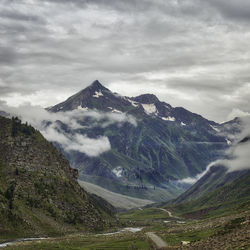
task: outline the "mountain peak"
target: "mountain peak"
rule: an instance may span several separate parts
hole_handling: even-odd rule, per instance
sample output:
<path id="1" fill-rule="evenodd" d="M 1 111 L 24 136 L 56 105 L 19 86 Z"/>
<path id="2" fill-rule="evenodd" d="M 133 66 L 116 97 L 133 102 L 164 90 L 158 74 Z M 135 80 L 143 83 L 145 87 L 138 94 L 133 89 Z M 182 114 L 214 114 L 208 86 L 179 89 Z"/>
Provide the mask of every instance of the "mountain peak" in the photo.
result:
<path id="1" fill-rule="evenodd" d="M 96 80 L 90 85 L 88 85 L 90 86 L 86 88 L 90 88 L 96 90 L 109 90 L 103 86 L 98 80 Z"/>
<path id="2" fill-rule="evenodd" d="M 104 103 L 105 103 L 104 99 L 108 99 L 111 95 L 113 96 L 112 92 L 101 84 L 98 80 L 95 80 L 94 82 L 74 95 L 70 97 L 65 101 L 54 106 L 48 109 L 50 111 L 55 112 L 64 111 L 68 111 L 76 109 L 80 109 L 82 108 L 86 110 L 89 109 L 102 109 L 105 107 Z M 96 103 L 96 99 L 101 99 L 101 101 Z M 110 104 L 106 104 L 109 105 L 110 107 Z"/>
<path id="3" fill-rule="evenodd" d="M 133 98 L 133 99 L 138 102 L 145 104 L 151 104 L 159 102 L 159 100 L 155 95 L 151 94 L 143 94 L 141 95 Z"/>

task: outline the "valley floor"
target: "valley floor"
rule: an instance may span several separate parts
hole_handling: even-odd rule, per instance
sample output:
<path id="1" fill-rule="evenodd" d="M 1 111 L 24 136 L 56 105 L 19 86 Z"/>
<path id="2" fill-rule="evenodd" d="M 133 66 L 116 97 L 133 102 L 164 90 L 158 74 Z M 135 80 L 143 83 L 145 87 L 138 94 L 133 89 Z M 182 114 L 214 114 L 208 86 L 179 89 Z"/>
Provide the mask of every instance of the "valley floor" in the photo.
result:
<path id="1" fill-rule="evenodd" d="M 128 196 L 113 192 L 112 192 L 97 185 L 87 182 L 78 180 L 78 183 L 88 192 L 92 194 L 94 194 L 101 197 L 107 201 L 115 207 L 119 209 L 129 209 L 141 207 L 154 203 L 153 201 L 149 200 L 141 199 Z"/>
<path id="2" fill-rule="evenodd" d="M 173 215 L 167 210 L 156 208 L 147 208 L 145 209 L 139 209 L 127 212 L 121 213 L 118 216 L 124 226 L 137 227 L 143 227 L 142 231 L 134 230 L 138 232 L 123 231 L 113 234 L 85 234 L 71 235 L 58 238 L 54 238 L 32 242 L 23 242 L 4 248 L 7 249 L 19 250 L 48 249 L 89 249 L 93 250 L 110 249 L 158 249 L 153 238 L 160 238 L 161 244 L 166 243 L 165 247 L 160 249 L 250 249 L 250 212 L 249 208 L 242 211 L 236 211 L 228 214 L 213 216 L 200 219 L 181 219 L 175 216 L 172 210 Z M 189 245 L 181 246 L 181 241 L 190 242 Z"/>

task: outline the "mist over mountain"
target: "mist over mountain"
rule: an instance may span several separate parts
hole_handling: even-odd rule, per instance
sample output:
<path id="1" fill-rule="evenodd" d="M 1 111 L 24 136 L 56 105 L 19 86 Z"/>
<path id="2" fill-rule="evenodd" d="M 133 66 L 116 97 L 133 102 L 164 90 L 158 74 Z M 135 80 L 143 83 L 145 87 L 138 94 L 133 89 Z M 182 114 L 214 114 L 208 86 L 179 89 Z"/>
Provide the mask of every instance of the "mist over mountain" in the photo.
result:
<path id="1" fill-rule="evenodd" d="M 243 122 L 245 126 L 239 138 L 231 148 L 227 151 L 224 159 L 220 159 L 216 161 L 211 163 L 203 173 L 197 178 L 197 182 L 181 195 L 173 202 L 178 203 L 185 202 L 195 200 L 216 190 L 219 188 L 229 185 L 233 182 L 248 175 L 249 177 L 250 169 L 249 157 L 250 147 L 250 140 L 248 135 L 250 126 L 249 119 L 245 118 Z"/>
<path id="2" fill-rule="evenodd" d="M 8 108 L 7 112 L 21 114 L 22 118 L 30 122 L 67 157 L 72 167 L 79 169 L 79 179 L 97 184 L 111 191 L 140 198 L 151 199 L 157 201 L 167 200 L 175 197 L 186 189 L 187 185 L 181 185 L 176 181 L 188 178 L 192 178 L 203 172 L 210 163 L 221 158 L 234 140 L 234 136 L 241 130 L 241 122 L 237 119 L 221 124 L 206 119 L 181 107 L 173 107 L 168 103 L 160 101 L 155 95 L 145 94 L 135 97 L 126 97 L 112 92 L 96 80 L 88 87 L 80 91 L 63 102 L 41 111 L 39 107 L 29 106 L 28 105 L 15 109 Z"/>
<path id="3" fill-rule="evenodd" d="M 76 122 L 82 126 L 75 130 L 66 123 L 57 123 L 57 130 L 63 134 L 68 133 L 72 134 L 76 133 L 97 140 L 105 136 L 110 143 L 110 148 L 103 152 L 97 157 L 82 153 L 76 150 L 68 151 L 59 141 L 55 141 L 55 145 L 66 155 L 72 166 L 79 170 L 79 178 L 99 185 L 113 191 L 138 197 L 159 200 L 172 198 L 184 190 L 182 186 L 175 185 L 175 180 L 196 175 L 204 170 L 209 163 L 221 157 L 232 141 L 231 135 L 239 131 L 239 121 L 221 124 L 208 120 L 181 107 L 174 108 L 169 104 L 161 101 L 155 96 L 151 94 L 144 94 L 137 97 L 126 97 L 113 93 L 96 80 L 90 86 L 64 101 L 48 109 L 52 113 L 70 112 L 80 112 Z"/>

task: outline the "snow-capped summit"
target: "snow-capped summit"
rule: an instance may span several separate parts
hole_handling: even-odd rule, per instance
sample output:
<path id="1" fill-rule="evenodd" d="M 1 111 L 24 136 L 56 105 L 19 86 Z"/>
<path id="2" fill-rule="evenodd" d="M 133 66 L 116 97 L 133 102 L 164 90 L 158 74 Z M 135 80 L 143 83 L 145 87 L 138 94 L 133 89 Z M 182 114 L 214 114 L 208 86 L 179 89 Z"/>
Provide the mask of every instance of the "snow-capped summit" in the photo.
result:
<path id="1" fill-rule="evenodd" d="M 159 118 L 161 121 L 175 123 L 182 127 L 195 126 L 200 126 L 208 128 L 211 132 L 211 126 L 216 126 L 216 123 L 209 121 L 201 116 L 193 113 L 181 107 L 174 108 L 170 104 L 160 101 L 154 94 L 143 94 L 136 97 L 125 97 L 111 91 L 100 83 L 97 79 L 92 84 L 70 97 L 65 101 L 56 105 L 48 110 L 54 112 L 68 111 L 76 109 L 81 110 L 84 112 L 91 110 L 98 110 L 102 112 L 123 113 L 128 113 L 140 118 L 146 117 Z"/>

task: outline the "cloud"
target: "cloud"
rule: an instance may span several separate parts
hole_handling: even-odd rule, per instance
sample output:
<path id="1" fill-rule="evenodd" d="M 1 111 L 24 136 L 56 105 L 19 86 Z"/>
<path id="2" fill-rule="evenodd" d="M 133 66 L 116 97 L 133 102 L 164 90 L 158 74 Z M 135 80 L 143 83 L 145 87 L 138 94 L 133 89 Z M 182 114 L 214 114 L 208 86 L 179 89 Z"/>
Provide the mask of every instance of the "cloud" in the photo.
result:
<path id="1" fill-rule="evenodd" d="M 86 137 L 88 136 L 83 136 L 79 134 L 75 134 L 69 144 L 67 144 L 65 148 L 67 152 L 72 150 L 82 152 L 88 155 L 89 156 L 98 156 L 103 153 L 110 150 L 111 148 L 111 146 L 109 140 L 106 136 L 101 136 L 96 139 L 90 138 Z"/>
<path id="2" fill-rule="evenodd" d="M 228 172 L 231 172 L 250 169 L 249 157 L 250 147 L 250 142 L 246 143 L 244 144 L 246 145 L 238 145 L 235 149 L 232 155 L 233 159 L 224 161 L 225 166 L 228 168 Z"/>
<path id="3" fill-rule="evenodd" d="M 249 154 L 250 150 L 250 115 L 241 118 L 244 128 L 242 132 L 238 138 L 238 143 L 231 147 L 229 151 L 228 152 L 229 159 L 223 160 L 222 159 L 222 164 L 223 164 L 228 168 L 228 172 L 231 172 L 243 170 L 250 170 Z M 247 138 L 249 139 L 242 142 L 242 140 Z"/>
<path id="4" fill-rule="evenodd" d="M 248 1 L 242 0 L 236 0 L 238 1 L 230 0 L 208 0 L 207 2 L 212 6 L 218 10 L 221 14 L 230 20 L 231 19 L 233 19 L 241 21 L 249 21 L 250 19 L 250 4 Z"/>
<path id="5" fill-rule="evenodd" d="M 87 118 L 93 120 L 91 126 L 100 125 L 104 128 L 112 124 L 122 124 L 127 122 L 134 126 L 138 126 L 137 125 L 136 119 L 131 115 L 124 113 L 101 112 L 92 110 L 87 111 L 77 110 L 77 109 L 72 111 L 52 113 L 47 111 L 40 106 L 35 106 L 28 103 L 21 105 L 17 107 L 8 106 L 5 101 L 0 101 L 0 109 L 9 113 L 13 115 L 20 116 L 24 122 L 25 120 L 38 129 L 41 129 L 41 126 L 43 126 L 44 121 L 53 122 L 60 121 L 66 124 L 73 130 L 85 127 L 79 123 L 82 122 Z"/>
<path id="6" fill-rule="evenodd" d="M 76 110 L 64 112 L 51 113 L 39 106 L 33 106 L 27 103 L 18 107 L 10 107 L 4 102 L 0 102 L 0 109 L 14 116 L 17 116 L 21 118 L 23 122 L 27 122 L 32 125 L 42 133 L 47 140 L 60 144 L 65 151 L 76 151 L 84 153 L 91 157 L 95 157 L 111 149 L 110 141 L 107 136 L 100 135 L 91 139 L 85 134 L 84 129 L 88 126 L 92 126 L 90 128 L 100 126 L 104 128 L 113 124 L 121 126 L 125 123 L 129 123 L 133 126 L 137 125 L 136 119 L 132 116 L 123 113 L 119 114 L 112 113 L 110 112 L 104 113 L 91 110 L 89 111 Z M 63 124 L 69 127 L 70 131 L 63 128 Z M 85 123 L 86 118 L 92 122 Z M 80 134 L 79 130 L 83 130 Z"/>
<path id="7" fill-rule="evenodd" d="M 250 116 L 250 113 L 248 112 L 246 112 L 242 110 L 235 108 L 234 108 L 228 116 L 229 121 L 230 120 L 235 118 L 236 117 L 245 117 Z"/>
<path id="8" fill-rule="evenodd" d="M 111 146 L 108 138 L 104 136 L 101 136 L 97 138 L 89 138 L 85 135 L 80 134 L 78 133 L 70 134 L 66 134 L 58 127 L 54 124 L 52 124 L 45 128 L 41 132 L 44 136 L 44 137 L 50 141 L 55 142 L 61 145 L 66 152 L 75 151 L 77 151 L 85 154 L 91 157 L 96 157 L 105 152 L 110 150 Z"/>
<path id="9" fill-rule="evenodd" d="M 113 91 L 130 96 L 138 95 L 140 91 L 158 94 L 160 99 L 169 103 L 173 106 L 182 106 L 194 112 L 199 113 L 208 118 L 218 121 L 224 121 L 231 110 L 236 108 L 250 112 L 249 98 L 250 90 L 250 59 L 249 2 L 242 0 L 238 2 L 231 0 L 210 0 L 206 1 L 196 0 L 179 1 L 173 0 L 166 1 L 162 0 L 151 1 L 147 0 L 112 0 L 108 1 L 100 0 L 45 0 L 5 0 L 0 2 L 0 32 L 1 36 L 0 47 L 0 99 L 7 101 L 9 105 L 16 106 L 28 101 L 44 107 L 56 104 L 90 84 L 94 79 L 98 79 Z"/>
<path id="10" fill-rule="evenodd" d="M 90 110 L 85 112 L 84 112 L 80 110 L 75 110 L 70 112 L 65 112 L 63 113 L 69 115 L 73 118 L 79 120 L 83 120 L 86 118 L 90 118 L 93 120 L 93 124 L 90 126 L 99 125 L 104 128 L 115 123 L 119 125 L 121 125 L 127 122 L 134 126 L 138 126 L 135 118 L 131 115 L 124 113 L 101 112 L 99 111 Z M 100 121 L 102 121 L 101 125 Z"/>
<path id="11" fill-rule="evenodd" d="M 211 167 L 217 164 L 217 161 L 213 161 L 215 162 L 210 163 L 203 172 L 198 174 L 194 177 L 189 177 L 182 179 L 178 180 L 177 183 L 184 184 L 190 184 L 190 185 L 195 183 L 196 182 L 201 178 L 209 171 Z"/>
<path id="12" fill-rule="evenodd" d="M 190 177 L 179 180 L 178 179 L 178 183 L 182 183 L 193 184 L 196 182 L 207 173 L 212 166 L 217 165 L 221 165 L 227 168 L 227 172 L 230 173 L 230 172 L 246 170 L 250 170 L 250 163 L 249 159 L 250 147 L 250 115 L 246 115 L 243 117 L 241 117 L 242 122 L 242 126 L 243 128 L 240 134 L 237 134 L 234 139 L 235 141 L 234 143 L 229 149 L 226 153 L 226 157 L 223 159 L 219 159 L 209 164 L 206 168 L 206 170 L 199 174 L 194 177 Z M 241 141 L 245 139 L 243 142 Z"/>

